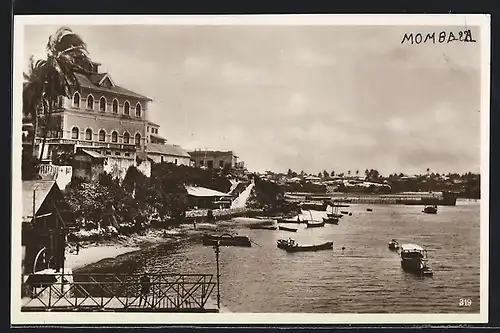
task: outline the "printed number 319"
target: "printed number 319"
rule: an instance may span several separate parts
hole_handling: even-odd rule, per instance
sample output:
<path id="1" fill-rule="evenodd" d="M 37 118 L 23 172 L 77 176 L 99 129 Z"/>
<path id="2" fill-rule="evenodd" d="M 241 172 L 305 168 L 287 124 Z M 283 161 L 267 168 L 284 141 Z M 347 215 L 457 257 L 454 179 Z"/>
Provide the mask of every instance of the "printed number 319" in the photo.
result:
<path id="1" fill-rule="evenodd" d="M 465 299 L 461 298 L 459 301 L 459 306 L 464 306 L 466 307 L 471 306 L 472 302 L 473 301 L 469 298 L 467 298 Z"/>

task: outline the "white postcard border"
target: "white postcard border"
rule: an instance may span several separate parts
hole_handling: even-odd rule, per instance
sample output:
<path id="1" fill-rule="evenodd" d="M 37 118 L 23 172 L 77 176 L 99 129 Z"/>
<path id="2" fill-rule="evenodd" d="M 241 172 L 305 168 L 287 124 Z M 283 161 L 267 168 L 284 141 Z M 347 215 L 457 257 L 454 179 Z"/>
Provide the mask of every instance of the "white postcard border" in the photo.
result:
<path id="1" fill-rule="evenodd" d="M 489 183 L 490 73 L 490 16 L 478 14 L 443 14 L 400 15 L 392 14 L 376 15 L 367 14 L 363 15 L 203 15 L 182 16 L 152 15 L 66 15 L 14 16 L 13 64 L 12 167 L 12 226 L 11 313 L 11 324 L 193 324 L 374 324 L 463 324 L 484 323 L 488 322 L 489 208 Z M 24 313 L 20 311 L 21 231 L 22 200 L 21 167 L 21 134 L 22 86 L 24 29 L 24 25 L 130 25 L 132 24 L 155 25 L 341 25 L 349 26 L 362 25 L 447 26 L 480 26 L 481 59 L 481 177 L 480 240 L 481 244 L 480 261 L 480 314 L 315 314 L 293 313 L 221 313 L 216 314 L 96 313 L 68 313 L 56 312 Z"/>

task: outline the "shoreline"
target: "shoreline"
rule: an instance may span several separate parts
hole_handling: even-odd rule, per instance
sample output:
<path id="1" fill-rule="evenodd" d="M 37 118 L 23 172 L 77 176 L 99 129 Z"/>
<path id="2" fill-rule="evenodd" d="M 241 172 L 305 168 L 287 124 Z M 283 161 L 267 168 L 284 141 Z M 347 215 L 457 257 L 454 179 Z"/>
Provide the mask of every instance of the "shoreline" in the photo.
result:
<path id="1" fill-rule="evenodd" d="M 174 243 L 180 241 L 190 242 L 201 238 L 204 234 L 214 232 L 218 233 L 223 232 L 228 232 L 237 225 L 244 225 L 247 223 L 236 223 L 229 218 L 238 217 L 243 217 L 254 218 L 250 216 L 224 216 L 230 219 L 218 219 L 212 223 L 196 223 L 196 230 L 192 223 L 185 223 L 171 229 L 155 228 L 148 228 L 143 233 L 127 235 L 118 235 L 111 239 L 105 239 L 97 241 L 81 241 L 81 245 L 78 254 L 66 252 L 65 268 L 75 271 L 86 268 L 87 266 L 95 264 L 103 260 L 112 259 L 125 254 L 135 252 L 153 245 L 169 243 Z"/>

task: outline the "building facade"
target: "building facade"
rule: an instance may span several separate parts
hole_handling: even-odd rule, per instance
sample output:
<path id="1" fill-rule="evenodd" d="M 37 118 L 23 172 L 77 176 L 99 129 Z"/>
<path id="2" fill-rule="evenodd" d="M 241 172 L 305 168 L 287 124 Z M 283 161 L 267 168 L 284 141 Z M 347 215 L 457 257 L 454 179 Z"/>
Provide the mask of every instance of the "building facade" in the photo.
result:
<path id="1" fill-rule="evenodd" d="M 150 121 L 146 124 L 146 143 L 159 144 L 165 144 L 167 140 L 159 135 L 159 131 L 160 125 L 154 123 Z"/>
<path id="2" fill-rule="evenodd" d="M 238 169 L 243 165 L 238 161 L 238 157 L 231 151 L 219 151 L 203 150 L 199 150 L 191 151 L 189 154 L 193 163 L 194 167 L 203 167 L 211 169 L 214 168 L 221 168 Z"/>
<path id="3" fill-rule="evenodd" d="M 57 107 L 53 114 L 55 124 L 46 141 L 46 148 L 42 159 L 50 161 L 55 149 L 65 145 L 72 147 L 74 153 L 77 147 L 85 147 L 91 149 L 98 149 L 104 155 L 127 158 L 134 158 L 134 151 L 143 149 L 146 142 L 145 126 L 148 116 L 148 103 L 152 101 L 151 99 L 116 85 L 112 79 L 109 73 L 98 73 L 99 64 L 95 63 L 92 75 L 75 74 L 82 89 L 73 93 L 71 98 L 59 97 Z"/>

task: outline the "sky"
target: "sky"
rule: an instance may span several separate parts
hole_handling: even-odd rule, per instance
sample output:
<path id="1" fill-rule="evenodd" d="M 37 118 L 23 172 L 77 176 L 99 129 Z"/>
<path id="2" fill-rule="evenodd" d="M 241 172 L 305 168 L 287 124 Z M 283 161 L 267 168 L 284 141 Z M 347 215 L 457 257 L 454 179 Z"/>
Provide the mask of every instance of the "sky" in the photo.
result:
<path id="1" fill-rule="evenodd" d="M 234 151 L 250 170 L 284 172 L 289 169 L 314 173 L 325 170 L 341 173 L 378 169 L 382 174 L 397 173 L 414 174 L 425 173 L 427 168 L 438 173 L 480 171 L 480 43 L 400 44 L 405 31 L 442 31 L 443 27 L 359 26 L 137 26 L 68 26 L 87 42 L 91 59 L 102 64 L 100 70 L 109 73 L 116 84 L 154 99 L 149 106 L 150 120 L 160 125 L 159 134 L 171 143 L 180 145 L 187 150 L 198 148 Z M 60 26 L 27 26 L 25 30 L 24 53 L 26 68 L 31 54 L 37 59 L 44 57 L 47 39 Z M 479 39 L 478 30 L 471 29 L 475 39 Z"/>

